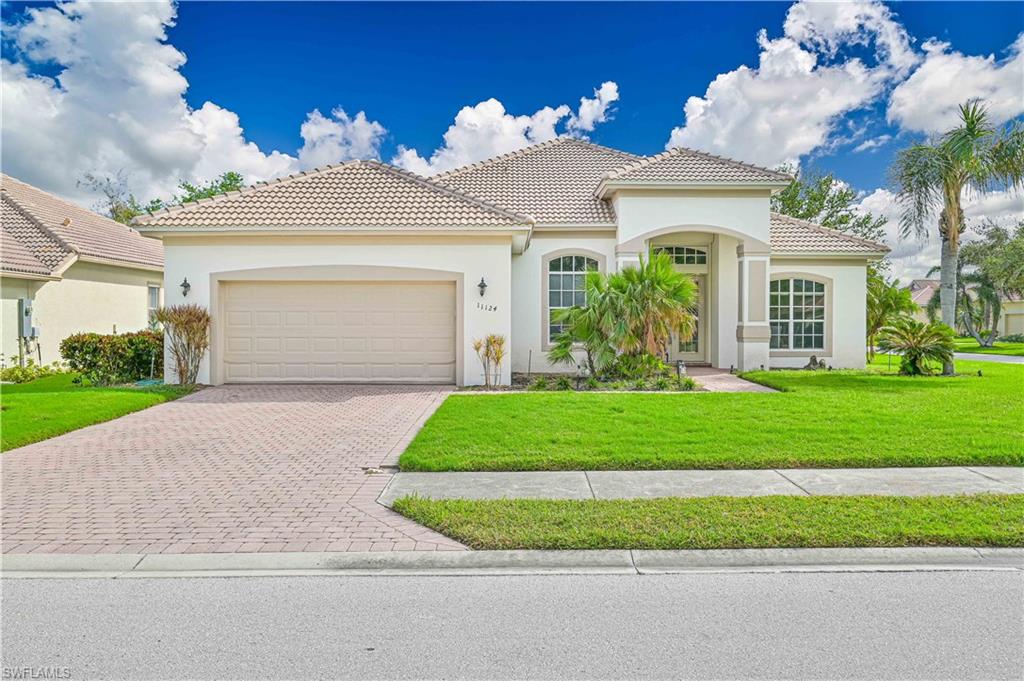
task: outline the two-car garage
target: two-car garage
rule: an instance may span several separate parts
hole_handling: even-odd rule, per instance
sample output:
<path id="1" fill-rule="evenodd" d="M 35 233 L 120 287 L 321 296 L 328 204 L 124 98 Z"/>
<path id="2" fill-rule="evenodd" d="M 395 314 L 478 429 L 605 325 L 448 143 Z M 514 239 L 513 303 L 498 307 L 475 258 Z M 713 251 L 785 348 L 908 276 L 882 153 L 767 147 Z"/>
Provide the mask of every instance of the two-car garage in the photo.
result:
<path id="1" fill-rule="evenodd" d="M 456 287 L 454 281 L 223 281 L 220 290 L 222 305 L 222 356 L 224 381 L 229 383 L 306 382 L 340 382 L 455 383 L 456 359 Z"/>

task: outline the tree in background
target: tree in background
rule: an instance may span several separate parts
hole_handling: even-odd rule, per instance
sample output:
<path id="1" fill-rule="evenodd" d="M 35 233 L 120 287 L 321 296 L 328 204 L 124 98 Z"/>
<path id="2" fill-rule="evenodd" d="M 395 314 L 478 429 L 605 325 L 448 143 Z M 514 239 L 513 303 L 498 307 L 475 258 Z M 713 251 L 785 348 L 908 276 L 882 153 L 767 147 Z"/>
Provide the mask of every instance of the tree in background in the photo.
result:
<path id="1" fill-rule="evenodd" d="M 979 101 L 970 101 L 960 107 L 961 124 L 935 140 L 915 144 L 899 152 L 890 170 L 897 197 L 902 206 L 901 229 L 904 238 L 916 233 L 919 238 L 927 235 L 931 220 L 938 210 L 938 229 L 942 242 L 941 258 L 940 301 L 943 323 L 952 329 L 956 326 L 957 266 L 961 235 L 964 229 L 962 202 L 965 190 L 981 194 L 1000 189 L 1019 190 L 1024 183 L 1024 128 L 1017 121 L 1000 129 L 991 126 L 985 107 Z M 944 364 L 943 372 L 952 375 L 954 368 L 951 356 Z"/>
<path id="2" fill-rule="evenodd" d="M 877 271 L 869 272 L 867 284 L 867 339 L 869 360 L 874 360 L 878 335 L 881 329 L 894 325 L 900 318 L 911 315 L 917 307 L 911 297 L 909 289 L 900 287 L 895 280 L 888 280 L 883 273 Z"/>
<path id="3" fill-rule="evenodd" d="M 857 210 L 858 198 L 856 192 L 848 185 L 835 177 L 832 173 L 818 174 L 799 172 L 787 166 L 779 170 L 794 175 L 795 179 L 787 188 L 771 197 L 771 206 L 773 211 L 877 242 L 884 241 L 886 218 Z"/>
<path id="4" fill-rule="evenodd" d="M 121 171 L 114 177 L 102 177 L 87 173 L 78 184 L 103 195 L 103 199 L 94 207 L 96 211 L 106 215 L 117 222 L 129 225 L 136 216 L 154 212 L 163 208 L 190 202 L 241 189 L 244 185 L 244 177 L 235 171 L 227 171 L 208 183 L 198 185 L 182 180 L 178 186 L 181 193 L 166 201 L 159 199 L 151 199 L 146 205 L 139 202 L 128 187 L 127 179 Z"/>
<path id="5" fill-rule="evenodd" d="M 964 245 L 962 252 L 964 263 L 975 268 L 989 279 L 1003 298 L 1024 296 L 1024 219 L 1011 229 L 990 221 L 975 231 L 981 235 L 981 239 Z"/>

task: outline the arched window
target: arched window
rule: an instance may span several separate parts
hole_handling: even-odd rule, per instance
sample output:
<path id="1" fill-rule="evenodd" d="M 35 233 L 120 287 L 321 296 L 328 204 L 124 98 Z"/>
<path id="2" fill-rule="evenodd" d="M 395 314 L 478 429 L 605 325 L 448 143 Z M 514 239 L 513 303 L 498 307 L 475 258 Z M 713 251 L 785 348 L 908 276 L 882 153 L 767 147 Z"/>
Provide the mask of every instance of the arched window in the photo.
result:
<path id="1" fill-rule="evenodd" d="M 547 337 L 550 342 L 563 330 L 562 325 L 555 323 L 552 318 L 555 310 L 576 306 L 586 305 L 585 281 L 587 272 L 599 270 L 599 264 L 597 259 L 583 255 L 558 255 L 547 261 L 546 281 L 547 287 L 547 313 L 546 318 L 548 326 Z"/>
<path id="2" fill-rule="evenodd" d="M 824 283 L 807 279 L 794 278 L 772 279 L 770 286 L 770 321 L 771 333 L 770 348 L 780 350 L 824 350 L 826 337 L 826 292 Z"/>

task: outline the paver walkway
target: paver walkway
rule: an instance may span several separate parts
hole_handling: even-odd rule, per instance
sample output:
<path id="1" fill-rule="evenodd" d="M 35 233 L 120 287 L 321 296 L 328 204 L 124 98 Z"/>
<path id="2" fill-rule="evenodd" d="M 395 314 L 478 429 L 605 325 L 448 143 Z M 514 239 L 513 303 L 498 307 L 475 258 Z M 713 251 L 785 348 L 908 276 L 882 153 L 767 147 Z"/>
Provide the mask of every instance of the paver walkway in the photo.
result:
<path id="1" fill-rule="evenodd" d="M 712 392 L 753 392 L 772 393 L 777 391 L 766 386 L 743 379 L 723 369 L 707 367 L 687 367 L 687 373 L 706 390 Z"/>
<path id="2" fill-rule="evenodd" d="M 442 386 L 256 385 L 207 388 L 191 396 L 2 454 L 2 533 L 4 553 L 179 553 L 311 551 L 368 551 L 462 549 L 461 545 L 396 514 L 375 501 L 392 476 L 379 468 L 397 464 L 399 454 L 420 426 L 451 390 Z"/>
<path id="3" fill-rule="evenodd" d="M 496 499 L 501 498 L 568 499 L 608 499 L 674 497 L 796 495 L 924 495 L 1002 493 L 1024 493 L 1024 467 L 934 467 L 920 468 L 717 470 L 637 471 L 497 472 L 398 473 L 381 495 L 381 503 L 391 505 L 395 499 L 414 494 L 429 498 Z"/>

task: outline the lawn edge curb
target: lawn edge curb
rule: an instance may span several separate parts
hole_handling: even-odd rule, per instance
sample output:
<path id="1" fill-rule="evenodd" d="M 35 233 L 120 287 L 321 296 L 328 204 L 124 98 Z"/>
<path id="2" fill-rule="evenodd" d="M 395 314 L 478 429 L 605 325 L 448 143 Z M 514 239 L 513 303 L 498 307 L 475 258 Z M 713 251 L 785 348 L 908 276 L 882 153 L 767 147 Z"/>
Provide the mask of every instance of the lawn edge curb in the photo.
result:
<path id="1" fill-rule="evenodd" d="M 0 561 L 0 578 L 135 578 L 272 576 L 461 575 L 619 574 L 639 575 L 708 572 L 847 572 L 978 570 L 1024 570 L 1024 548 L 907 547 L 901 548 L 748 549 L 655 551 L 647 550 L 540 551 L 363 552 L 343 553 L 147 554 L 80 555 L 72 554 L 7 554 Z"/>

